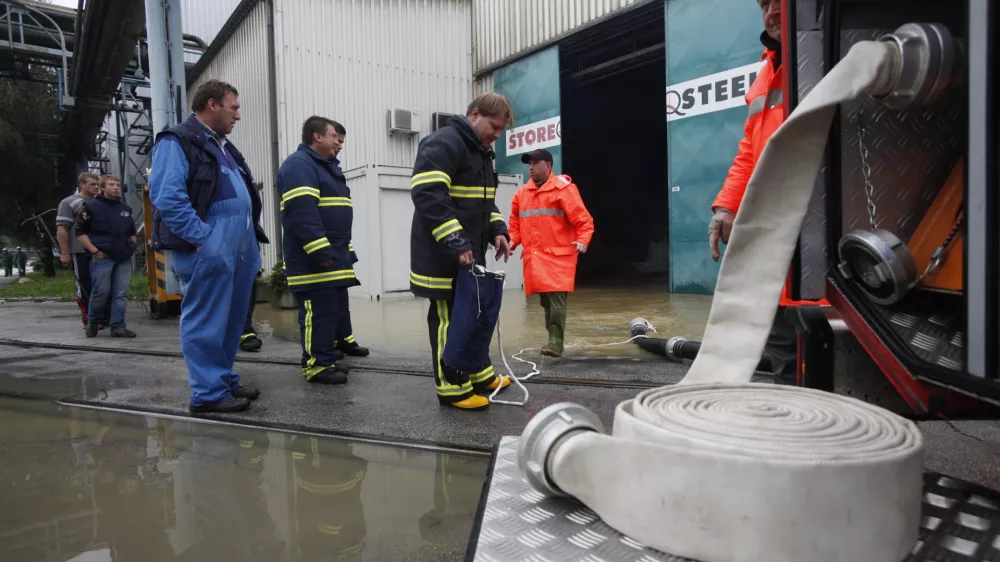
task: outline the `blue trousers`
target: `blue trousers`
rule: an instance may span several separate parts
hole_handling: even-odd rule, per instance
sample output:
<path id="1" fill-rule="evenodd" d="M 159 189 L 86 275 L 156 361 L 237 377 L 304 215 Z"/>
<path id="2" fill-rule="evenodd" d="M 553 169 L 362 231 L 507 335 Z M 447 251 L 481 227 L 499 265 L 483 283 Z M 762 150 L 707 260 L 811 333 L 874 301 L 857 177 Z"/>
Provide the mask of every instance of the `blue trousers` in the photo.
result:
<path id="1" fill-rule="evenodd" d="M 350 324 L 348 287 L 321 286 L 295 293 L 299 312 L 300 338 L 302 349 L 302 359 L 301 363 L 303 376 L 308 380 L 323 370 L 336 365 L 336 344 L 338 340 L 353 341 Z"/>
<path id="2" fill-rule="evenodd" d="M 239 342 L 245 322 L 253 284 L 260 265 L 259 248 L 250 221 L 246 202 L 239 199 L 218 201 L 210 207 L 207 222 L 211 228 L 211 236 L 200 252 L 175 252 L 174 268 L 184 285 L 180 331 L 182 351 L 187 364 L 192 406 L 210 404 L 231 398 L 231 390 L 239 386 L 239 376 L 233 370 Z"/>
<path id="3" fill-rule="evenodd" d="M 92 285 L 88 309 L 88 324 L 97 325 L 102 321 L 101 312 L 105 310 L 109 300 L 111 301 L 111 329 L 116 330 L 125 328 L 125 317 L 132 266 L 131 259 L 114 260 L 109 258 L 92 259 L 90 263 L 90 274 Z"/>

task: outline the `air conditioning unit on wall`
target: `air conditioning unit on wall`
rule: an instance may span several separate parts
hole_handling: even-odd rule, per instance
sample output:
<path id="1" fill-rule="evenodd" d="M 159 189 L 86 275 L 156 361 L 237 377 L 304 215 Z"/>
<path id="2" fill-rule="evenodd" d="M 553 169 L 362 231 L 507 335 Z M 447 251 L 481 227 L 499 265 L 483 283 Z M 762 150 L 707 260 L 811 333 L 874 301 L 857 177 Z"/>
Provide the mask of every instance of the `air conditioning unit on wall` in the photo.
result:
<path id="1" fill-rule="evenodd" d="M 432 131 L 436 131 L 441 128 L 444 127 L 451 118 L 456 116 L 456 114 L 439 112 L 432 113 Z"/>
<path id="2" fill-rule="evenodd" d="M 387 126 L 390 136 L 396 133 L 411 134 L 418 134 L 421 132 L 419 112 L 404 109 L 392 108 L 387 111 Z"/>

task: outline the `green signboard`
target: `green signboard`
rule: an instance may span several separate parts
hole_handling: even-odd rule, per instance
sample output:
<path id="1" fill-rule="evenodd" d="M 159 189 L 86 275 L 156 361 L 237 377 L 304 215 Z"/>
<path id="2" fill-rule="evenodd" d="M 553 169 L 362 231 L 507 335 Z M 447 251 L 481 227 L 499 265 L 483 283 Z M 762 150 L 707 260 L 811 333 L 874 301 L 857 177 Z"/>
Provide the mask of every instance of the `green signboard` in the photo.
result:
<path id="1" fill-rule="evenodd" d="M 527 178 L 527 166 L 520 161 L 521 154 L 543 147 L 553 155 L 553 172 L 562 173 L 559 58 L 558 47 L 555 46 L 519 60 L 493 72 L 494 90 L 510 99 L 515 112 L 515 127 L 505 131 L 504 136 L 496 142 L 496 168 L 500 174 L 521 174 Z"/>
<path id="2" fill-rule="evenodd" d="M 711 217 L 710 206 L 721 187 L 736 154 L 743 132 L 747 111 L 743 98 L 760 67 L 763 48 L 759 38 L 764 27 L 758 3 L 751 0 L 669 0 L 665 5 L 667 88 L 666 104 L 667 108 L 671 292 L 708 294 L 714 291 L 719 265 L 712 260 L 708 245 L 707 227 Z"/>

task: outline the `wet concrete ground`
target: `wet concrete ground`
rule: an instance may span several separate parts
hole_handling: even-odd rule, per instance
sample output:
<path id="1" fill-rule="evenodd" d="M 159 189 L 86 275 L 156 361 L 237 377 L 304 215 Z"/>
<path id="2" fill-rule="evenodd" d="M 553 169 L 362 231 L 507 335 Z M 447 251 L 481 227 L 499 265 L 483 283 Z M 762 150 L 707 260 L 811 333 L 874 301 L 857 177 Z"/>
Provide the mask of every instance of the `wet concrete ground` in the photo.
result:
<path id="1" fill-rule="evenodd" d="M 8 562 L 91 561 L 162 561 L 449 560 L 461 559 L 465 551 L 489 459 L 452 453 L 404 449 L 311 436 L 68 407 L 35 400 L 0 398 L 0 530 L 0 559 Z"/>
<path id="2" fill-rule="evenodd" d="M 444 446 L 457 457 L 481 459 L 503 435 L 518 435 L 531 417 L 550 403 L 574 401 L 594 410 L 610 429 L 615 406 L 645 387 L 677 382 L 688 368 L 642 352 L 631 344 L 593 353 L 572 353 L 562 361 L 539 360 L 542 374 L 526 383 L 532 395 L 526 408 L 494 405 L 485 413 L 458 412 L 440 407 L 436 402 L 422 330 L 425 311 L 419 301 L 407 299 L 380 303 L 352 302 L 357 339 L 374 350 L 371 357 L 355 360 L 349 384 L 339 387 L 315 386 L 302 381 L 298 367 L 300 348 L 290 335 L 284 340 L 278 324 L 289 312 L 271 312 L 267 304 L 260 305 L 265 348 L 258 354 L 239 353 L 237 369 L 247 383 L 259 387 L 264 395 L 244 414 L 207 416 L 212 421 L 263 426 L 291 440 L 284 430 L 359 438 L 391 458 L 409 458 L 414 446 Z M 72 404 L 149 412 L 161 416 L 175 416 L 195 434 L 197 425 L 186 420 L 188 395 L 185 366 L 180 356 L 176 320 L 155 321 L 144 317 L 139 306 L 129 310 L 129 326 L 140 335 L 134 340 L 110 339 L 103 331 L 98 338 L 85 339 L 76 306 L 66 303 L 10 303 L 0 306 L 0 394 L 59 402 L 60 414 L 26 411 L 27 399 L 0 402 L 3 466 L 17 474 L 29 466 L 46 465 L 55 472 L 71 471 L 72 458 L 34 442 L 66 442 L 67 437 L 32 436 L 39 416 L 67 416 Z M 927 446 L 926 469 L 1000 489 L 1000 424 L 993 422 L 921 422 Z M 627 339 L 627 320 L 642 313 L 666 336 L 678 334 L 699 338 L 698 315 L 707 316 L 707 304 L 665 298 L 649 312 L 636 312 L 609 300 L 589 308 L 582 297 L 571 309 L 570 341 L 604 342 Z M 509 353 L 521 347 L 535 347 L 542 332 L 540 308 L 532 301 L 518 308 L 510 298 L 505 306 L 505 343 Z M 366 484 L 367 489 L 417 490 L 437 477 L 401 477 L 406 484 Z M 404 505 L 399 516 L 408 521 L 404 535 L 431 544 L 447 544 L 449 540 L 425 538 Z M 213 455 L 190 454 L 192 472 L 220 473 Z M 378 507 L 361 501 L 369 534 L 380 532 L 380 519 L 395 515 L 369 516 Z M 40 505 L 61 505 L 65 499 L 54 489 L 51 495 L 39 490 L 31 501 Z M 265 491 L 266 512 L 276 526 L 289 525 L 272 513 L 272 504 Z M 269 530 L 249 537 L 263 537 L 261 549 L 273 548 Z M 462 535 L 456 526 L 437 526 L 447 537 Z M 9 523 L 0 528 L 0 546 L 7 544 Z M 452 559 L 461 557 L 457 549 L 454 556 L 434 557 L 442 552 L 432 551 L 425 559 Z M 287 442 L 277 446 L 275 456 L 290 456 Z M 486 464 L 468 464 L 479 479 Z M 208 559 L 252 559 L 216 553 Z M 363 559 L 375 559 L 383 552 L 367 549 Z M 527 365 L 511 363 L 518 375 L 528 372 Z M 282 546 L 293 560 L 295 552 L 287 539 Z M 423 559 L 390 553 L 385 559 Z M 157 512 L 163 506 L 154 502 L 144 509 Z M 220 500 L 219 514 L 233 509 Z M 222 447 L 223 438 L 212 437 L 213 447 Z M 478 483 L 466 492 L 478 498 Z M 637 302 L 659 302 L 638 294 Z M 459 509 L 460 518 L 471 519 L 470 512 Z M 2 556 L 0 560 L 38 559 Z M 219 493 L 237 495 L 237 487 Z M 262 516 L 258 528 L 270 528 Z M 573 328 L 574 309 L 581 319 Z M 295 507 L 281 511 L 287 519 Z M 583 330 L 584 318 L 594 326 Z M 357 454 L 370 462 L 376 457 Z"/>

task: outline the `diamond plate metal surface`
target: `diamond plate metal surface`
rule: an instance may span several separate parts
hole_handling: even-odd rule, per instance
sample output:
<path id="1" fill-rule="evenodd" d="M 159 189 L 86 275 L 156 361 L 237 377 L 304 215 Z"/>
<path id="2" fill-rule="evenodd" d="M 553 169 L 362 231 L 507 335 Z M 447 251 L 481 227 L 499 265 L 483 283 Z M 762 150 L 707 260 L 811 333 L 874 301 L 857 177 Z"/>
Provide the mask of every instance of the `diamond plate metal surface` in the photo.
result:
<path id="1" fill-rule="evenodd" d="M 965 320 L 961 310 L 947 308 L 930 304 L 926 300 L 911 297 L 891 308 L 876 306 L 879 315 L 887 321 L 896 335 L 900 337 L 918 357 L 927 362 L 957 373 L 963 372 L 963 357 Z"/>
<path id="2" fill-rule="evenodd" d="M 800 296 L 805 299 L 815 300 L 825 296 L 827 268 L 825 161 L 816 179 L 813 195 L 810 201 L 802 226 L 800 237 L 801 272 L 800 279 Z M 797 87 L 801 101 L 823 77 L 823 31 L 800 31 L 797 35 Z"/>
<path id="3" fill-rule="evenodd" d="M 897 112 L 885 108 L 877 101 L 867 98 L 843 104 L 841 114 L 843 231 L 869 228 L 858 143 L 858 118 L 863 112 L 868 128 L 870 160 L 879 225 L 891 231 L 905 241 L 910 238 L 962 153 L 963 115 L 960 89 L 952 88 L 931 105 Z M 875 39 L 893 30 L 844 30 L 841 35 L 842 57 L 856 42 Z"/>
<path id="4" fill-rule="evenodd" d="M 562 498 L 549 498 L 535 491 L 524 478 L 517 464 L 517 436 L 507 436 L 502 438 L 496 454 L 485 508 L 480 515 L 482 519 L 479 535 L 475 539 L 475 562 L 529 561 L 534 562 L 576 561 L 597 562 L 601 561 L 646 562 L 694 562 L 687 559 L 667 555 L 645 547 L 619 533 L 602 522 L 598 516 L 578 502 Z"/>
<path id="5" fill-rule="evenodd" d="M 516 461 L 517 436 L 504 436 L 500 442 L 488 488 L 485 506 L 478 515 L 482 520 L 478 535 L 470 541 L 470 555 L 465 559 L 477 562 L 527 561 L 532 562 L 606 561 L 645 562 L 697 562 L 654 551 L 620 534 L 603 523 L 598 516 L 574 500 L 544 497 L 533 490 L 521 474 Z M 904 562 L 1000 562 L 1000 493 L 929 471 L 924 476 L 924 491 L 921 527 L 917 544 Z"/>

